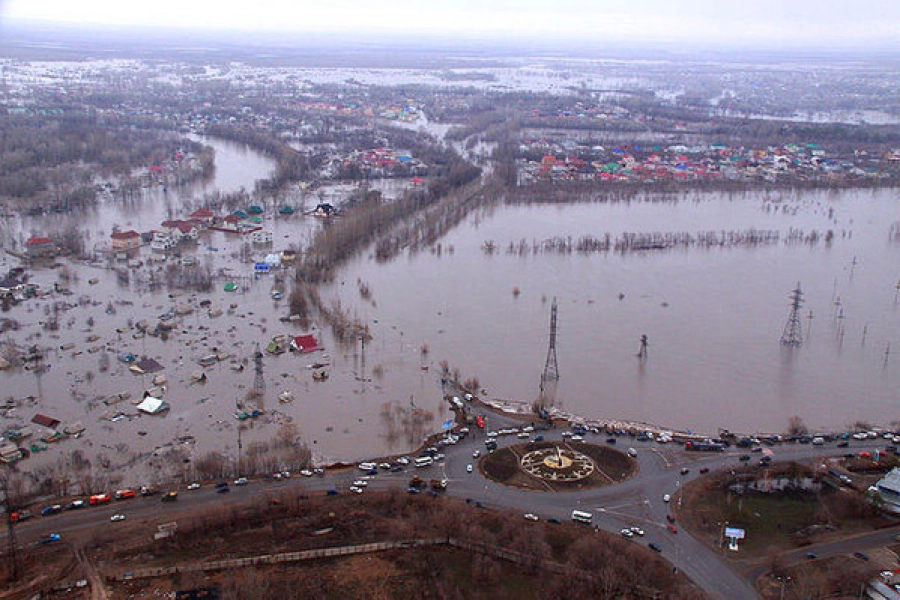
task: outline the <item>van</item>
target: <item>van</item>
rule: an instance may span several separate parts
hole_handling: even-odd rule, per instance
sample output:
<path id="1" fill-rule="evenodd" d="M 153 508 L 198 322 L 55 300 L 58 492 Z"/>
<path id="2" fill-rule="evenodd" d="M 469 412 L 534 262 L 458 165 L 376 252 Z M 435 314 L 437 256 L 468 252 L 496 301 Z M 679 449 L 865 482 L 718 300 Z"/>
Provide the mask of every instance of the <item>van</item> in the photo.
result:
<path id="1" fill-rule="evenodd" d="M 817 445 L 823 445 L 825 442 L 823 437 L 814 437 L 812 440 L 812 444 Z"/>
<path id="2" fill-rule="evenodd" d="M 427 467 L 433 464 L 434 459 L 429 456 L 422 456 L 424 457 L 419 457 L 415 459 L 414 463 L 417 468 Z"/>
<path id="3" fill-rule="evenodd" d="M 363 462 L 358 465 L 359 469 L 363 471 L 368 471 L 377 468 L 377 464 L 373 462 Z"/>

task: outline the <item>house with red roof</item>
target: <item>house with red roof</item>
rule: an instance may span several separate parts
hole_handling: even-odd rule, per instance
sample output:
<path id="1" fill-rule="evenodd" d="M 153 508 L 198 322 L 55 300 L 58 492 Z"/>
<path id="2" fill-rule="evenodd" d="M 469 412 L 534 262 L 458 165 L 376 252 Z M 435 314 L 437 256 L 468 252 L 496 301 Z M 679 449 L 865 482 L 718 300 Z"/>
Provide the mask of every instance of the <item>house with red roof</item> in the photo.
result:
<path id="1" fill-rule="evenodd" d="M 133 230 L 127 231 L 115 231 L 111 234 L 112 248 L 114 251 L 125 250 L 136 248 L 140 245 L 141 237 L 139 233 Z"/>
<path id="2" fill-rule="evenodd" d="M 302 353 L 312 352 L 320 349 L 318 342 L 312 334 L 305 334 L 307 335 L 295 336 L 291 341 L 290 346 L 292 350 Z"/>
<path id="3" fill-rule="evenodd" d="M 51 257 L 56 255 L 57 251 L 56 245 L 51 239 L 46 237 L 32 236 L 25 243 L 25 252 L 27 256 L 31 258 L 44 257 Z"/>

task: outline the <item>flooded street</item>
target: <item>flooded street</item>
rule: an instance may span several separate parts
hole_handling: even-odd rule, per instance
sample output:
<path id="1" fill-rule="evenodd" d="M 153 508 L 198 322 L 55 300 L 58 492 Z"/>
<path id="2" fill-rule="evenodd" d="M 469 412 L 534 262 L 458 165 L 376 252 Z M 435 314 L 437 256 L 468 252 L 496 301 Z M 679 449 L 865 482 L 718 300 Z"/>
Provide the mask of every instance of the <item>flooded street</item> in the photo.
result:
<path id="1" fill-rule="evenodd" d="M 273 438 L 284 423 L 293 423 L 319 462 L 407 452 L 451 415 L 440 399 L 439 362 L 446 361 L 466 379 L 476 376 L 488 397 L 526 403 L 536 400 L 548 345 L 550 300 L 559 299 L 557 407 L 590 418 L 622 418 L 712 433 L 717 429 L 783 431 L 790 415 L 801 415 L 810 427 L 841 428 L 859 420 L 885 425 L 894 419 L 900 381 L 896 359 L 885 353 L 890 344 L 899 353 L 897 290 L 900 243 L 888 241 L 890 225 L 899 218 L 894 191 L 863 191 L 748 194 L 692 193 L 671 198 L 648 196 L 624 203 L 507 207 L 472 215 L 434 250 L 380 264 L 366 251 L 321 292 L 326 302 L 334 297 L 369 326 L 374 339 L 364 347 L 336 347 L 329 331 L 307 330 L 284 320 L 293 271 L 287 267 L 256 277 L 252 265 L 269 253 L 302 248 L 321 222 L 300 214 L 321 200 L 312 193 L 287 199 L 297 212 L 285 217 L 272 204 L 264 207 L 263 228 L 273 233 L 274 244 L 256 247 L 245 237 L 210 230 L 184 252 L 215 273 L 211 294 L 175 292 L 153 283 L 172 263 L 150 263 L 151 249 L 140 249 L 141 263 L 124 282 L 103 260 L 91 266 L 62 260 L 62 266 L 32 270 L 30 280 L 49 292 L 56 285 L 72 292 L 25 301 L 3 315 L 20 323 L 4 337 L 22 347 L 35 346 L 45 354 L 46 372 L 10 369 L 0 374 L 6 397 L 18 402 L 3 426 L 26 425 L 37 412 L 87 428 L 80 439 L 66 439 L 27 459 L 29 469 L 52 462 L 76 448 L 114 468 L 129 466 L 124 485 L 173 476 L 194 477 L 189 462 L 167 463 L 165 450 L 175 447 L 190 459 L 215 449 L 236 457 L 240 423 L 244 447 Z M 74 226 L 85 231 L 93 248 L 107 246 L 113 226 L 147 232 L 167 218 L 182 218 L 200 206 L 204 192 L 248 189 L 275 166 L 271 161 L 235 144 L 215 140 L 217 171 L 214 181 L 186 190 L 146 189 L 134 202 L 107 201 L 89 214 L 6 218 L 1 234 L 20 245 L 27 237 Z M 530 250 L 533 243 L 554 237 L 753 229 L 779 231 L 781 242 L 762 246 L 617 253 L 562 253 Z M 253 355 L 276 337 L 313 333 L 325 349 L 307 354 L 263 354 L 263 416 L 236 421 L 235 408 L 258 382 Z M 118 357 L 124 352 L 160 361 L 169 413 L 161 416 L 139 415 L 134 406 L 153 385 L 154 375 L 134 375 Z M 789 310 L 788 295 L 799 280 L 806 295 L 802 316 L 806 344 L 796 350 L 778 344 Z M 135 324 L 177 312 L 167 339 L 140 334 Z M 786 242 L 792 231 L 829 231 L 836 233 L 832 243 Z M 635 357 L 643 333 L 649 338 L 649 358 L 641 362 Z M 328 379 L 317 382 L 311 364 L 327 365 Z M 196 360 L 213 354 L 221 359 L 204 368 Z M 5 255 L 3 269 L 18 265 L 18 259 Z M 120 393 L 131 398 L 111 405 L 108 398 Z M 360 281 L 371 289 L 371 298 L 362 299 Z M 281 392 L 290 392 L 293 402 L 279 403 Z M 381 188 L 397 193 L 397 183 L 388 181 Z M 493 255 L 483 251 L 487 240 L 496 245 Z M 284 300 L 272 299 L 275 287 L 284 291 Z M 192 381 L 204 371 L 206 383 Z"/>

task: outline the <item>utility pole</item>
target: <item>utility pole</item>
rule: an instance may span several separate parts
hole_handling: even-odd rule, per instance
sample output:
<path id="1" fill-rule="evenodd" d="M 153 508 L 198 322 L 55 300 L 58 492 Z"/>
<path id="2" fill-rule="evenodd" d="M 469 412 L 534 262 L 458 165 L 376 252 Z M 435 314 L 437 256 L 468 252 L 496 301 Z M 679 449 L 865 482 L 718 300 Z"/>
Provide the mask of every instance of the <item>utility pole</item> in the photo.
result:
<path id="1" fill-rule="evenodd" d="M 802 334 L 802 327 L 800 319 L 800 308 L 803 302 L 800 281 L 792 292 L 790 296 L 791 302 L 791 311 L 789 317 L 782 334 L 780 342 L 782 346 L 798 347 L 802 346 L 803 341 Z"/>
<path id="2" fill-rule="evenodd" d="M 557 343 L 557 318 L 558 308 L 556 296 L 554 297 L 551 307 L 550 332 L 550 339 L 548 351 L 542 376 L 542 384 L 548 381 L 558 381 L 559 375 L 556 347 Z"/>
<path id="3" fill-rule="evenodd" d="M 648 337 L 646 334 L 642 334 L 640 340 L 640 347 L 639 351 L 637 355 L 639 359 L 644 360 L 648 358 Z"/>
<path id="4" fill-rule="evenodd" d="M 263 374 L 263 356 L 260 350 L 259 344 L 257 342 L 254 357 L 255 369 L 254 390 L 261 394 L 265 392 L 265 382 Z"/>

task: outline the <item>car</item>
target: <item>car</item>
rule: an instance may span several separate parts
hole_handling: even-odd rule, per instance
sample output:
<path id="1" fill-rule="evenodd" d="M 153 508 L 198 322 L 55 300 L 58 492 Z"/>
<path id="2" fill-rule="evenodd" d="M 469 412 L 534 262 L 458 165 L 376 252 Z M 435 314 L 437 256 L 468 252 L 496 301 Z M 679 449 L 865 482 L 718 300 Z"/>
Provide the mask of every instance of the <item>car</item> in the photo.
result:
<path id="1" fill-rule="evenodd" d="M 247 485 L 249 483 L 248 479 L 244 477 L 240 477 L 234 481 L 234 485 L 239 486 Z"/>
<path id="2" fill-rule="evenodd" d="M 561 524 L 561 520 L 557 518 L 553 517 L 551 517 L 547 519 L 547 522 L 553 524 Z"/>
<path id="3" fill-rule="evenodd" d="M 227 483 L 229 482 L 222 481 L 215 484 L 215 488 L 218 489 L 227 488 L 229 484 Z"/>
<path id="4" fill-rule="evenodd" d="M 709 472 L 709 468 L 707 467 L 701 467 L 699 471 L 701 475 L 702 474 L 705 474 Z"/>
<path id="5" fill-rule="evenodd" d="M 366 480 L 355 480 L 352 485 L 356 487 L 358 487 L 362 488 L 367 487 L 368 483 Z"/>
<path id="6" fill-rule="evenodd" d="M 308 469 L 304 469 L 300 471 L 301 476 L 307 477 L 311 477 L 313 476 L 313 472 Z"/>
<path id="7" fill-rule="evenodd" d="M 162 502 L 173 502 L 177 500 L 178 495 L 178 491 L 168 491 L 161 499 Z"/>
<path id="8" fill-rule="evenodd" d="M 188 485 L 187 488 L 189 490 L 195 490 L 200 488 L 201 487 L 200 484 L 195 482 Z"/>
<path id="9" fill-rule="evenodd" d="M 111 522 L 117 522 L 124 521 L 126 518 L 125 514 L 119 513 L 118 513 L 111 516 L 110 519 Z"/>
<path id="10" fill-rule="evenodd" d="M 397 459 L 395 460 L 398 464 L 406 466 L 410 463 L 410 458 L 405 456 Z"/>
<path id="11" fill-rule="evenodd" d="M 746 462 L 750 460 L 751 459 L 750 455 L 742 455 L 739 457 L 739 461 L 744 462 Z"/>
<path id="12" fill-rule="evenodd" d="M 762 451 L 762 447 L 760 446 L 755 446 L 751 448 L 751 453 L 761 453 Z M 822 438 L 818 438 L 816 439 L 820 439 Z"/>
<path id="13" fill-rule="evenodd" d="M 572 435 L 570 439 L 570 441 L 575 442 L 583 442 L 584 438 L 580 435 Z"/>
<path id="14" fill-rule="evenodd" d="M 62 512 L 63 508 L 60 504 L 54 504 L 56 505 L 51 505 L 44 507 L 41 511 L 41 516 L 47 516 L 57 514 Z"/>
<path id="15" fill-rule="evenodd" d="M 689 468 L 685 467 L 683 467 L 682 469 L 681 467 L 680 473 L 681 475 L 685 475 L 689 473 Z"/>
<path id="16" fill-rule="evenodd" d="M 648 545 L 649 548 L 654 551 L 658 553 L 662 553 L 662 548 L 658 545 L 656 543 L 650 542 Z"/>
<path id="17" fill-rule="evenodd" d="M 525 439 L 529 437 L 529 433 L 523 431 L 519 433 L 518 432 L 517 437 L 521 439 Z M 574 441 L 574 436 L 573 439 Z"/>
<path id="18" fill-rule="evenodd" d="M 389 470 L 390 469 L 392 465 L 390 463 L 386 462 L 382 462 L 377 466 L 381 469 L 385 470 Z"/>
<path id="19" fill-rule="evenodd" d="M 468 473 L 472 473 L 473 471 L 473 465 L 471 464 L 467 464 L 466 468 L 466 472 Z"/>
<path id="20" fill-rule="evenodd" d="M 401 465 L 394 465 L 388 470 L 391 472 L 395 473 L 403 471 L 403 466 Z"/>
<path id="21" fill-rule="evenodd" d="M 136 496 L 136 491 L 133 489 L 120 489 L 115 492 L 114 496 L 116 500 L 121 500 L 133 498 Z"/>
<path id="22" fill-rule="evenodd" d="M 291 478 L 291 472 L 286 470 L 285 470 L 281 472 L 281 474 L 283 478 L 287 479 Z M 313 472 L 315 474 L 324 475 L 324 470 L 322 469 L 314 469 Z"/>
<path id="23" fill-rule="evenodd" d="M 412 495 L 419 494 L 420 492 L 419 488 L 413 487 L 408 487 L 407 492 Z"/>
<path id="24" fill-rule="evenodd" d="M 32 518 L 32 513 L 28 510 L 20 510 L 11 513 L 10 518 L 11 522 L 18 523 Z"/>
<path id="25" fill-rule="evenodd" d="M 536 515 L 532 513 L 526 513 L 523 515 L 525 519 L 532 521 L 539 521 L 539 517 Z"/>
<path id="26" fill-rule="evenodd" d="M 481 451 L 479 450 L 475 450 L 472 454 L 472 458 L 479 458 L 481 454 Z"/>
<path id="27" fill-rule="evenodd" d="M 146 497 L 154 495 L 158 492 L 155 488 L 148 486 L 142 486 L 140 489 L 140 495 Z"/>
<path id="28" fill-rule="evenodd" d="M 355 486 L 350 486 L 349 489 L 352 492 L 356 494 L 361 494 L 363 493 L 363 489 L 359 487 Z"/>
<path id="29" fill-rule="evenodd" d="M 612 438 L 607 438 L 606 441 L 607 444 L 615 445 L 617 442 L 616 438 L 614 438 L 610 437 Z"/>
<path id="30" fill-rule="evenodd" d="M 326 491 L 326 495 L 331 496 L 335 496 L 339 495 L 339 494 L 338 490 L 334 489 L 330 489 Z"/>
<path id="31" fill-rule="evenodd" d="M 841 440 L 837 445 L 838 448 L 846 448 L 849 446 L 849 442 L 846 440 Z"/>
<path id="32" fill-rule="evenodd" d="M 666 518 L 669 523 L 675 523 L 675 518 L 672 514 L 668 514 L 667 513 Z"/>
<path id="33" fill-rule="evenodd" d="M 663 502 L 667 503 L 670 502 L 671 498 L 670 494 L 665 494 L 663 497 Z"/>
<path id="34" fill-rule="evenodd" d="M 671 523 L 667 525 L 667 529 L 672 533 L 677 535 L 678 531 L 676 527 L 672 524 Z"/>
<path id="35" fill-rule="evenodd" d="M 81 509 L 87 506 L 87 503 L 83 500 L 78 500 L 72 501 L 66 505 L 66 510 L 74 510 Z"/>
<path id="36" fill-rule="evenodd" d="M 853 553 L 853 556 L 859 559 L 864 561 L 868 561 L 869 560 L 869 556 L 862 552 L 858 551 Z"/>
<path id="37" fill-rule="evenodd" d="M 818 559 L 818 555 L 812 552 L 806 552 L 805 557 L 809 560 L 814 560 Z"/>
<path id="38" fill-rule="evenodd" d="M 543 442 L 545 438 L 544 437 L 543 435 L 536 435 L 531 438 L 531 442 L 534 443 Z"/>
<path id="39" fill-rule="evenodd" d="M 630 529 L 634 534 L 639 536 L 643 536 L 646 534 L 645 533 L 641 528 L 636 526 L 632 526 Z"/>
<path id="40" fill-rule="evenodd" d="M 57 533 L 50 533 L 45 537 L 40 539 L 38 543 L 45 544 L 61 541 L 61 535 Z"/>
<path id="41" fill-rule="evenodd" d="M 365 472 L 365 471 L 369 471 L 376 468 L 377 467 L 376 463 L 372 462 L 363 462 L 358 465 L 359 469 Z"/>
<path id="42" fill-rule="evenodd" d="M 221 494 L 226 493 L 230 493 L 230 487 L 226 486 L 224 487 L 217 488 L 216 493 Z"/>
<path id="43" fill-rule="evenodd" d="M 633 537 L 634 533 L 629 529 L 625 528 L 622 528 L 620 532 L 624 537 L 629 538 Z"/>

